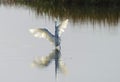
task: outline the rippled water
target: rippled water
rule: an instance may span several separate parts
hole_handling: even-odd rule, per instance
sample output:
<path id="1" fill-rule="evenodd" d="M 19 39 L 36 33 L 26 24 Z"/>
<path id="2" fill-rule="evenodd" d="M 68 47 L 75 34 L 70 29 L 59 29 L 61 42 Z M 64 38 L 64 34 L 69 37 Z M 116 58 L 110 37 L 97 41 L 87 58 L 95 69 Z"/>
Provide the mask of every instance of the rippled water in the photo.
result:
<path id="1" fill-rule="evenodd" d="M 69 73 L 65 76 L 61 74 L 59 74 L 58 78 L 58 82 L 81 82 L 79 81 L 86 82 L 118 82 L 120 81 L 119 76 L 120 78 L 120 68 L 119 64 L 120 60 L 120 49 L 120 28 L 119 30 L 120 25 L 119 20 L 116 25 L 112 25 L 108 24 L 94 22 L 92 23 L 91 21 L 83 22 L 77 21 L 79 22 L 73 22 L 73 20 L 69 18 L 69 22 L 68 27 L 63 34 L 62 39 L 62 43 L 61 45 L 62 49 L 61 51 L 62 57 L 67 66 Z M 5 6 L 1 5 L 0 8 L 0 29 L 1 27 L 0 34 L 0 77 L 1 77 L 0 81 L 3 82 L 9 82 L 7 81 L 14 82 L 41 82 L 39 81 L 48 82 L 53 82 L 55 81 L 54 64 L 54 60 L 47 68 L 43 69 L 36 68 L 32 68 L 31 65 L 32 62 L 36 56 L 41 56 L 48 55 L 53 49 L 52 45 L 49 44 L 49 42 L 43 39 L 38 39 L 33 37 L 28 31 L 30 28 L 43 27 L 47 28 L 48 29 L 52 32 L 54 32 L 54 19 L 53 17 L 46 14 L 42 15 L 36 16 L 35 12 L 31 11 L 31 9 L 25 7 L 19 6 Z"/>

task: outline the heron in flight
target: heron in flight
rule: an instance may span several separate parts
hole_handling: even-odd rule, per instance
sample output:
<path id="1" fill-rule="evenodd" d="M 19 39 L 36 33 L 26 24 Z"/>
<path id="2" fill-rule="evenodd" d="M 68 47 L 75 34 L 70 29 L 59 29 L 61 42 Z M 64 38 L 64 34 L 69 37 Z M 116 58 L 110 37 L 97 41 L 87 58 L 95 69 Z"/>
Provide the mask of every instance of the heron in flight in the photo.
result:
<path id="1" fill-rule="evenodd" d="M 28 30 L 34 35 L 34 37 L 40 38 L 44 38 L 50 41 L 55 47 L 56 48 L 52 51 L 53 52 L 49 54 L 51 55 L 44 57 L 40 58 L 39 61 L 37 60 L 34 61 L 34 64 L 39 65 L 43 67 L 44 67 L 48 66 L 52 59 L 53 60 L 54 58 L 55 62 L 55 75 L 57 78 L 57 70 L 64 67 L 61 63 L 61 62 L 60 58 L 61 54 L 60 50 L 61 48 L 60 44 L 61 38 L 60 38 L 62 34 L 63 33 L 65 28 L 66 28 L 68 23 L 68 19 L 67 19 L 63 21 L 59 24 L 58 24 L 56 20 L 55 22 L 55 31 L 54 35 L 45 28 L 37 28 Z"/>
<path id="2" fill-rule="evenodd" d="M 66 28 L 68 23 L 68 19 L 65 20 L 61 22 L 63 23 L 59 24 L 58 24 L 56 20 L 55 23 L 55 34 L 54 35 L 45 28 L 37 28 L 28 30 L 34 35 L 34 37 L 40 38 L 44 38 L 50 41 L 55 47 L 56 48 L 60 48 L 60 38 L 62 34 L 63 33 L 65 28 Z"/>

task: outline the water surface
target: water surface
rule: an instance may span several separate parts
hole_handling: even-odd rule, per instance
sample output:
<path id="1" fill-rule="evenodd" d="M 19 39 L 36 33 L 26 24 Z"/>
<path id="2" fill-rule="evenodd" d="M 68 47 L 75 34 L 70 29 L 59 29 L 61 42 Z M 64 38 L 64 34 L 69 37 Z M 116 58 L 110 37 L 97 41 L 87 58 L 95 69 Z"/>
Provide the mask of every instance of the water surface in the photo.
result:
<path id="1" fill-rule="evenodd" d="M 62 49 L 61 51 L 62 57 L 67 66 L 69 73 L 66 77 L 65 75 L 59 74 L 58 82 L 81 82 L 79 81 L 86 82 L 118 82 L 120 81 L 119 76 L 120 78 L 120 65 L 119 67 L 120 58 L 119 53 L 120 55 L 120 28 L 119 30 L 120 25 L 119 21 L 114 25 L 107 24 L 103 23 L 96 23 L 98 22 L 91 23 L 91 21 L 82 22 L 78 21 L 79 22 L 73 22 L 74 19 L 70 18 L 69 21 L 68 27 L 63 34 L 62 39 Z M 0 42 L 0 66 L 0 77 L 2 77 L 0 81 L 5 82 L 9 82 L 7 81 L 14 82 L 41 82 L 39 81 L 48 82 L 54 82 L 55 80 L 54 75 L 55 77 L 54 68 L 54 62 L 49 65 L 48 68 L 43 69 L 35 68 L 31 68 L 31 64 L 33 60 L 36 56 L 41 56 L 48 55 L 53 49 L 53 48 L 47 40 L 34 38 L 28 31 L 31 28 L 44 27 L 48 29 L 52 32 L 54 32 L 54 18 L 48 14 L 44 14 L 42 15 L 36 16 L 35 12 L 28 8 L 23 6 L 9 6 L 1 5 L 0 8 L 0 29 L 1 27 L 0 34 L 1 39 Z"/>

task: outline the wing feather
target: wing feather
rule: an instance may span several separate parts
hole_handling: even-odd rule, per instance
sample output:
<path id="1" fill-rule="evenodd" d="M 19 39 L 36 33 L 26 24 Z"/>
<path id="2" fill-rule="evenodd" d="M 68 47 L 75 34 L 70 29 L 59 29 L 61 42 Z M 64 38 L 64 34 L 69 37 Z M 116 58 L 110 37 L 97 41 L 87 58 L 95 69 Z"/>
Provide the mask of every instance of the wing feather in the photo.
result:
<path id="1" fill-rule="evenodd" d="M 55 50 L 53 50 L 48 56 L 38 57 L 35 58 L 32 64 L 32 66 L 42 67 L 46 67 L 51 63 L 55 56 Z"/>
<path id="2" fill-rule="evenodd" d="M 59 68 L 62 73 L 66 75 L 68 72 L 67 68 L 65 64 L 62 60 L 59 60 Z"/>
<path id="3" fill-rule="evenodd" d="M 67 18 L 66 20 L 65 20 L 60 24 L 58 25 L 59 35 L 60 37 L 61 35 L 64 31 L 65 28 L 67 28 L 68 20 Z"/>
<path id="4" fill-rule="evenodd" d="M 44 38 L 48 40 L 53 44 L 55 43 L 54 35 L 50 33 L 47 29 L 43 28 L 38 28 L 34 29 L 30 29 L 29 31 L 32 33 L 34 37 L 39 38 Z"/>

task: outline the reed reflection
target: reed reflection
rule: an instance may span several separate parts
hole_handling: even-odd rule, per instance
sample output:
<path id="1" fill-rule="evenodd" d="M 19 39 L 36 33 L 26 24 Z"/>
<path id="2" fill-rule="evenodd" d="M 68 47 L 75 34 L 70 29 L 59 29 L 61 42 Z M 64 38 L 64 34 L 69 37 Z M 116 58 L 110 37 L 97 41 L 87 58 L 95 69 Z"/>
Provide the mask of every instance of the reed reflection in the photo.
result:
<path id="1" fill-rule="evenodd" d="M 65 18 L 68 18 L 73 20 L 73 22 L 79 22 L 77 21 L 84 22 L 88 21 L 92 22 L 97 23 L 95 22 L 101 23 L 105 23 L 106 25 L 106 23 L 110 25 L 117 25 L 119 21 L 120 15 L 120 5 L 119 7 L 120 2 L 119 0 L 115 1 L 116 0 L 104 0 L 106 1 L 102 0 L 74 0 L 76 1 L 72 0 L 1 0 L 1 4 L 13 6 L 23 6 L 23 7 L 25 6 L 36 12 L 38 16 L 41 15 L 45 15 L 45 14 L 51 17 L 56 18 L 57 18 L 57 17 L 61 19 L 61 20 Z"/>

